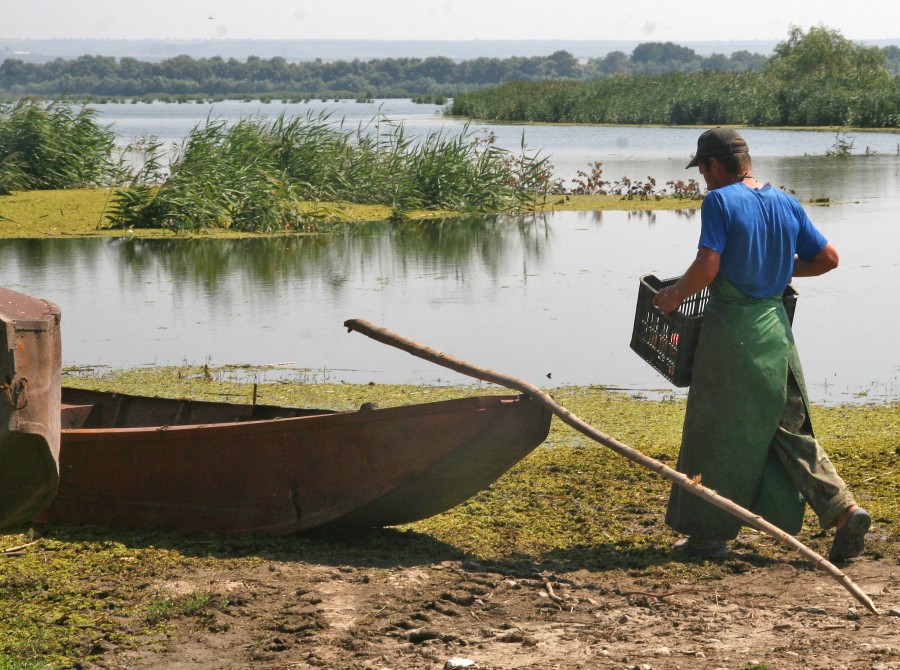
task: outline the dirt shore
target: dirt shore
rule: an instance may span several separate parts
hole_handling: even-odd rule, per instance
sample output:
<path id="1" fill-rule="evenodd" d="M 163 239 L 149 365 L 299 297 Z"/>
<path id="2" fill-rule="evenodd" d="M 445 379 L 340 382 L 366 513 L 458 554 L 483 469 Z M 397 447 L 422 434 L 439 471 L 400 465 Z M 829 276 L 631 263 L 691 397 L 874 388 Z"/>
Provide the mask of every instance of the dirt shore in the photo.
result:
<path id="1" fill-rule="evenodd" d="M 883 613 L 872 615 L 838 582 L 770 538 L 746 528 L 725 559 L 683 561 L 668 550 L 677 537 L 663 524 L 669 483 L 600 446 L 586 443 L 554 421 L 548 441 L 487 489 L 445 513 L 408 526 L 341 533 L 325 531 L 274 538 L 46 524 L 9 530 L 0 540 L 0 670 L 235 670 L 239 669 L 426 670 L 458 667 L 479 670 L 671 669 L 696 670 L 900 670 L 900 534 L 897 520 L 900 405 L 814 407 L 818 432 L 846 480 L 874 518 L 863 556 L 841 567 Z M 631 399 L 597 389 L 556 389 L 556 398 L 579 416 L 601 420 L 609 433 L 664 462 L 675 464 L 684 404 Z M 374 397 L 384 406 L 438 400 L 458 389 L 273 384 L 260 389 L 269 404 L 326 407 L 337 397 L 353 407 Z M 115 378 L 118 392 L 163 388 L 179 397 L 227 397 L 247 391 L 228 382 L 197 380 L 182 371 L 150 371 Z M 811 511 L 797 539 L 821 554 L 827 554 L 834 531 L 822 531 Z"/>
<path id="2" fill-rule="evenodd" d="M 760 565 L 751 543 L 742 543 L 728 560 L 747 562 L 743 573 L 718 574 L 711 560 L 709 580 L 652 585 L 623 573 L 553 572 L 533 564 L 497 566 L 457 560 L 397 566 L 368 563 L 337 565 L 273 560 L 248 568 L 173 574 L 163 581 L 141 585 L 148 595 L 206 594 L 221 605 L 198 616 L 174 618 L 168 634 L 142 637 L 138 645 L 119 646 L 113 641 L 96 642 L 81 668 L 199 670 L 299 668 L 407 670 L 451 668 L 568 670 L 593 668 L 787 670 L 803 668 L 889 670 L 900 669 L 900 567 L 896 558 L 863 556 L 845 567 L 846 574 L 874 599 L 883 614 L 871 615 L 834 579 L 789 556 Z M 124 630 L 141 623 L 121 621 Z"/>

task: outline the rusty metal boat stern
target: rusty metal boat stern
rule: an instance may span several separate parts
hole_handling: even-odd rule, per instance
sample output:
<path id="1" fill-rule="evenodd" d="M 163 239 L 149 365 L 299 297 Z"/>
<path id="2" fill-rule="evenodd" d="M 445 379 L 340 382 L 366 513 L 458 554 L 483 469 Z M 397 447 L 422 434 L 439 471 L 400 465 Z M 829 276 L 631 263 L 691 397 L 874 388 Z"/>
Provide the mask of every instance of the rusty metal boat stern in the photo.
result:
<path id="1" fill-rule="evenodd" d="M 55 496 L 59 479 L 58 461 L 60 444 L 61 361 L 60 314 L 58 306 L 53 303 L 0 287 L 0 415 L 0 529 L 29 519 L 49 504 Z"/>

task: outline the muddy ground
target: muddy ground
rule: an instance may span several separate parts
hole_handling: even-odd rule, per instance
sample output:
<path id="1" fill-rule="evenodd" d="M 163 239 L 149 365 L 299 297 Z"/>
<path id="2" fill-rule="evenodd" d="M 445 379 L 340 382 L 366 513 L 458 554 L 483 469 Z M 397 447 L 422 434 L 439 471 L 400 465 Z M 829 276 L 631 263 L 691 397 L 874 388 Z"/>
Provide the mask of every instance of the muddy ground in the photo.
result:
<path id="1" fill-rule="evenodd" d="M 873 616 L 830 576 L 789 555 L 759 566 L 751 544 L 742 544 L 729 560 L 746 561 L 746 570 L 719 571 L 715 561 L 708 561 L 709 578 L 668 584 L 651 583 L 623 572 L 553 572 L 529 563 L 501 566 L 458 560 L 388 566 L 366 561 L 345 565 L 272 560 L 232 569 L 179 572 L 141 586 L 148 597 L 206 594 L 215 606 L 202 609 L 202 616 L 180 616 L 169 620 L 166 634 L 144 635 L 138 645 L 107 640 L 95 642 L 81 668 L 202 670 L 300 668 L 407 670 L 446 668 L 574 670 L 584 668 L 693 669 L 900 669 L 900 565 L 896 556 L 863 557 L 841 567 L 873 599 L 883 614 Z M 136 631 L 143 622 L 121 621 L 121 628 Z"/>

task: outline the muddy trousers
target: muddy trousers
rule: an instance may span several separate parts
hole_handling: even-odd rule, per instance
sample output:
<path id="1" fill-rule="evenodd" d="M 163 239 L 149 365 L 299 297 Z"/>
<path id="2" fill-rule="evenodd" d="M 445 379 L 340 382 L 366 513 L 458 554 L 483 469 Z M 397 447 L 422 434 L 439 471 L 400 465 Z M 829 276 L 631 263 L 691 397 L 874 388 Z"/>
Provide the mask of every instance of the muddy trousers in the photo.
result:
<path id="1" fill-rule="evenodd" d="M 842 513 L 850 506 L 856 504 L 853 496 L 835 469 L 828 456 L 814 436 L 809 416 L 798 383 L 789 371 L 787 385 L 787 398 L 784 413 L 771 445 L 787 471 L 793 483 L 819 518 L 820 526 L 824 529 L 834 526 Z"/>

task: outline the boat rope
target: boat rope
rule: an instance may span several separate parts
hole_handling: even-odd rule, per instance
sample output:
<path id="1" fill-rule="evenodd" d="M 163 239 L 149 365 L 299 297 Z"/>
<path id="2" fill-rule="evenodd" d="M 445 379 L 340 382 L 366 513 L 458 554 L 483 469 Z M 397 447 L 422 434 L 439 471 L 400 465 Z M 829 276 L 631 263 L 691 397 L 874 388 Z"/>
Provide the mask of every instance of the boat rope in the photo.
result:
<path id="1" fill-rule="evenodd" d="M 26 394 L 26 387 L 29 380 L 25 377 L 21 377 L 16 380 L 6 383 L 0 384 L 0 390 L 2 390 L 5 396 L 7 404 L 14 410 L 19 411 L 26 407 L 28 402 Z"/>

